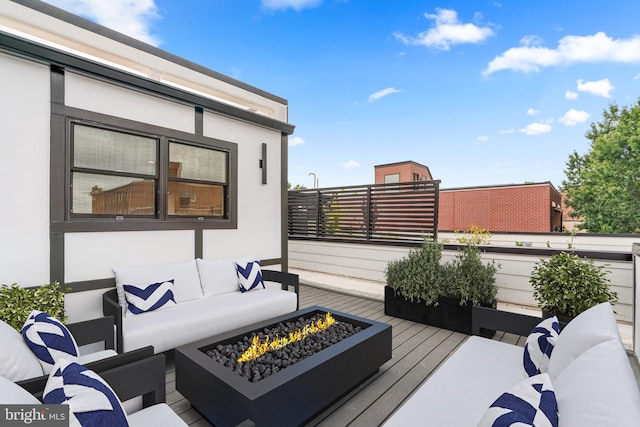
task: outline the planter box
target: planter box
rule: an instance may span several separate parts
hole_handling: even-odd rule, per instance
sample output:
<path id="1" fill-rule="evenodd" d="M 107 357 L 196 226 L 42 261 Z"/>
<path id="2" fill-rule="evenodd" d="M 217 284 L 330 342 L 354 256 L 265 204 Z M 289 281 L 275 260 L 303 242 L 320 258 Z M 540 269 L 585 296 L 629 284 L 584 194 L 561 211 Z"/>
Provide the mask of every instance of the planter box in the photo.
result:
<path id="1" fill-rule="evenodd" d="M 393 288 L 385 285 L 385 297 L 384 306 L 386 315 L 397 317 L 416 322 L 430 325 L 471 335 L 472 333 L 472 305 L 468 304 L 461 306 L 458 299 L 443 297 L 439 298 L 439 306 L 427 306 L 421 301 L 410 301 L 395 292 Z M 492 338 L 496 331 L 481 328 L 480 335 L 487 338 Z"/>

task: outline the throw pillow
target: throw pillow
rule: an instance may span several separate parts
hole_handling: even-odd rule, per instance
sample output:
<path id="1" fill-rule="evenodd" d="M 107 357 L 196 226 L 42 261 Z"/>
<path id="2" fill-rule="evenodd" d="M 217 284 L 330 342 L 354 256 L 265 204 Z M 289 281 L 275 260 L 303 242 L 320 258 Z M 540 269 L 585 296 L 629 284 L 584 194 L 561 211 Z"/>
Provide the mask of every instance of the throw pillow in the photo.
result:
<path id="1" fill-rule="evenodd" d="M 125 298 L 127 302 L 127 314 L 138 314 L 161 309 L 169 308 L 176 305 L 173 289 L 174 280 L 169 280 L 150 284 L 146 286 L 138 286 L 125 284 L 123 287 L 125 294 Z"/>
<path id="2" fill-rule="evenodd" d="M 552 316 L 542 321 L 532 330 L 527 339 L 525 344 L 523 356 L 523 363 L 526 373 L 530 376 L 548 372 L 548 368 L 550 360 L 551 354 L 557 342 L 559 335 L 559 324 L 556 316 Z"/>
<path id="3" fill-rule="evenodd" d="M 529 378 L 517 384 L 509 391 L 499 396 L 485 413 L 478 425 L 480 427 L 532 426 L 537 427 L 558 427 L 558 409 L 556 397 L 548 374 L 544 373 Z"/>
<path id="4" fill-rule="evenodd" d="M 262 276 L 260 266 L 260 261 L 256 260 L 257 261 L 241 262 L 242 263 L 236 262 L 236 267 L 240 289 L 243 293 L 257 288 L 262 285 L 263 290 L 265 287 Z"/>
<path id="5" fill-rule="evenodd" d="M 121 403 L 117 396 L 108 384 L 96 373 L 77 363 L 63 359 L 54 366 L 49 377 L 43 393 L 43 404 L 65 404 L 69 406 L 70 420 L 69 426 L 128 426 L 126 415 Z"/>
<path id="6" fill-rule="evenodd" d="M 65 325 L 58 320 L 41 311 L 33 310 L 27 319 L 22 329 L 22 336 L 29 347 L 39 360 L 43 370 L 44 374 L 48 374 L 55 363 L 59 360 L 63 358 L 70 360 L 77 360 L 79 355 L 78 347 L 72 335 Z"/>

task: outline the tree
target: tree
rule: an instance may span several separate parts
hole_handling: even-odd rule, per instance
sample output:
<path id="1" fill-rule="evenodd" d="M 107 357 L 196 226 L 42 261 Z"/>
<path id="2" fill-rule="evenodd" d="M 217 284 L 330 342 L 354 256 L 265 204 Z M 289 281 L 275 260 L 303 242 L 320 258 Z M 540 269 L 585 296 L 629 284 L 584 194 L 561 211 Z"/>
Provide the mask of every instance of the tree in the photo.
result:
<path id="1" fill-rule="evenodd" d="M 308 189 L 304 186 L 299 184 L 296 184 L 292 189 L 292 185 L 289 181 L 288 186 L 288 190 L 303 190 Z"/>
<path id="2" fill-rule="evenodd" d="M 578 227 L 593 233 L 640 233 L 640 100 L 633 106 L 620 108 L 614 103 L 609 106 L 609 110 L 603 110 L 603 120 L 597 123 L 592 123 L 590 129 L 584 136 L 592 141 L 590 151 L 581 156 L 575 151 L 570 155 L 565 172 L 567 179 L 562 184 L 562 188 L 566 193 L 566 204 L 575 210 L 571 216 L 584 218 Z"/>

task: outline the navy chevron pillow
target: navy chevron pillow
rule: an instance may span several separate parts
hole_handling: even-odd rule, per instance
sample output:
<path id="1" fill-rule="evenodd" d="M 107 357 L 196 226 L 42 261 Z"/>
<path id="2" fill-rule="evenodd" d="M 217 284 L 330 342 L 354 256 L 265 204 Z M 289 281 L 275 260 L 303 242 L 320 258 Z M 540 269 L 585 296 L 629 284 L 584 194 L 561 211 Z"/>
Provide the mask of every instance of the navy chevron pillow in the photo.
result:
<path id="1" fill-rule="evenodd" d="M 243 293 L 257 288 L 262 285 L 263 290 L 265 287 L 261 272 L 260 261 L 256 260 L 257 261 L 236 263 L 236 267 L 240 290 Z"/>
<path id="2" fill-rule="evenodd" d="M 127 303 L 127 314 L 138 314 L 161 309 L 172 307 L 176 305 L 173 291 L 174 279 L 168 281 L 153 283 L 143 287 L 134 285 L 123 285 L 125 296 Z"/>
<path id="3" fill-rule="evenodd" d="M 77 360 L 79 355 L 78 347 L 73 337 L 64 324 L 58 320 L 41 311 L 35 310 L 30 313 L 21 331 L 23 338 L 31 350 L 36 356 L 42 366 L 44 374 L 48 374 L 55 363 L 62 358 L 73 360 Z"/>
<path id="4" fill-rule="evenodd" d="M 508 392 L 501 394 L 485 413 L 477 427 L 484 427 L 533 426 L 538 427 L 558 427 L 558 409 L 556 397 L 548 374 L 544 373 L 526 379 L 515 386 Z"/>
<path id="5" fill-rule="evenodd" d="M 556 316 L 552 316 L 539 323 L 530 333 L 526 341 L 523 353 L 523 365 L 526 372 L 530 377 L 538 374 L 547 372 L 552 352 L 556 344 L 559 337 L 559 323 Z"/>
<path id="6" fill-rule="evenodd" d="M 43 393 L 43 404 L 65 404 L 69 406 L 70 419 L 69 426 L 108 426 L 112 427 L 129 426 L 125 412 L 120 401 L 109 385 L 96 373 L 77 363 L 63 359 L 55 365 L 49 377 Z"/>

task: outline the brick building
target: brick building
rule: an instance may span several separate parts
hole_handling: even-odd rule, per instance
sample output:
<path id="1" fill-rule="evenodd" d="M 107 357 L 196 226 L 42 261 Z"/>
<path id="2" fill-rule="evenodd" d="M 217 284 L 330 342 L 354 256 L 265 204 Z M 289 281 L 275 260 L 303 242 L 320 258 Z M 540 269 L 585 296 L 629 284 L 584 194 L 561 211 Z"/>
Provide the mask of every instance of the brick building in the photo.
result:
<path id="1" fill-rule="evenodd" d="M 438 210 L 438 229 L 445 231 L 465 230 L 473 225 L 484 228 L 492 232 L 541 232 L 562 231 L 562 198 L 557 189 L 549 182 L 441 189 L 440 188 Z M 433 179 L 427 166 L 409 161 L 375 166 L 375 184 Z"/>

